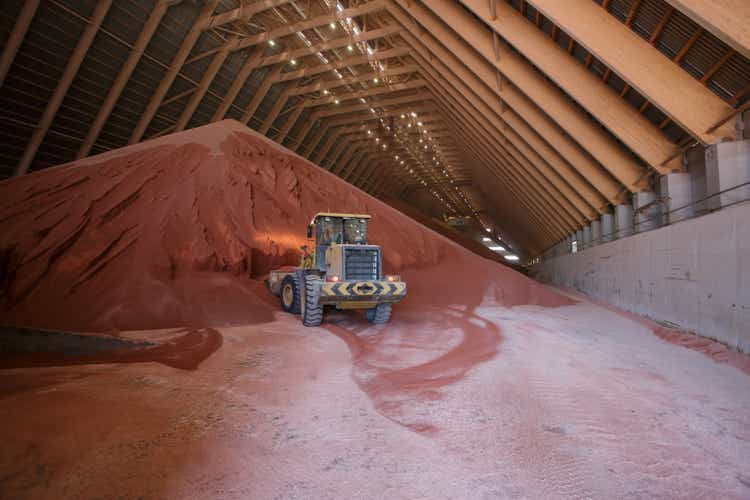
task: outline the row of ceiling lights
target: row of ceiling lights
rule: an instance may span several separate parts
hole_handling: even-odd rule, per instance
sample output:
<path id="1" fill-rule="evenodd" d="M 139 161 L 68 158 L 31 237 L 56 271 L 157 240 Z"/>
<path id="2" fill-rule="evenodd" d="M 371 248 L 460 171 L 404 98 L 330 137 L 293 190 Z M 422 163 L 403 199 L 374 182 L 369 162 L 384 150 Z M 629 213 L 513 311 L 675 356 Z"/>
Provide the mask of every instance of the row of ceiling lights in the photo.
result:
<path id="1" fill-rule="evenodd" d="M 432 187 L 429 191 L 448 208 L 451 212 L 456 213 L 456 209 L 453 206 L 450 201 L 445 198 Z M 472 206 L 468 199 L 460 188 L 455 187 L 456 193 L 468 208 L 476 215 L 476 211 Z M 361 33 L 359 29 L 350 18 L 346 18 L 345 23 L 354 35 Z M 295 33 L 301 38 L 304 44 L 309 47 L 313 44 L 300 32 Z M 416 155 L 411 151 L 409 151 L 417 162 L 425 171 L 430 172 Z M 420 182 L 423 186 L 427 186 L 427 182 L 420 176 L 416 174 L 412 168 L 410 171 Z M 324 57 L 322 53 L 318 52 L 317 55 L 325 65 L 329 61 Z M 337 22 L 332 22 L 328 25 L 332 30 L 336 30 L 338 26 Z M 365 42 L 367 54 L 371 54 L 375 51 Z M 428 150 L 428 145 L 420 138 L 419 143 L 423 145 L 423 150 Z M 339 11 L 343 11 L 343 7 L 337 0 L 335 8 Z M 278 43 L 272 39 L 267 42 L 271 47 L 275 47 Z M 347 52 L 354 52 L 354 46 L 352 43 L 347 46 Z M 449 180 L 450 184 L 455 184 L 444 168 L 443 172 Z M 297 60 L 293 58 L 288 62 L 293 66 L 297 66 Z M 344 76 L 337 70 L 333 71 L 340 80 Z M 334 96 L 333 102 L 337 105 L 340 104 L 340 99 Z M 373 83 L 378 84 L 381 80 L 375 76 Z M 332 95 L 329 90 L 324 90 L 323 95 Z M 378 69 L 382 70 L 383 68 L 381 63 L 377 61 Z M 433 182 L 440 186 L 440 184 L 433 175 Z M 439 149 L 435 148 L 434 154 L 440 155 Z M 410 116 L 416 119 L 416 113 L 411 112 Z M 402 120 L 409 117 L 405 114 L 401 114 Z M 382 148 L 387 151 L 387 145 L 383 142 Z M 370 108 L 371 113 L 376 114 L 375 108 Z M 423 123 L 418 121 L 417 126 L 422 128 Z M 360 102 L 366 103 L 365 98 L 360 98 Z M 408 123 L 408 128 L 412 128 L 412 123 Z M 402 159 L 399 164 L 405 164 Z M 376 138 L 376 142 L 379 142 L 380 138 Z M 391 127 L 386 127 L 389 132 Z M 435 155 L 432 160 L 436 160 Z M 432 141 L 431 136 L 428 140 Z M 436 162 L 439 168 L 439 163 Z"/>

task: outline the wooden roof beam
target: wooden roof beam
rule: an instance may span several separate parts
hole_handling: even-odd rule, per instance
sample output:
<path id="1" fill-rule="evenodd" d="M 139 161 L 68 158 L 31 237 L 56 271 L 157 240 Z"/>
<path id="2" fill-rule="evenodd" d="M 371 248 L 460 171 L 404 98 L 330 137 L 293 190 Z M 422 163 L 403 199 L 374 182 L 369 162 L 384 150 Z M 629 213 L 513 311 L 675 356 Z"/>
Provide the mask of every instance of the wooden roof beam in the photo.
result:
<path id="1" fill-rule="evenodd" d="M 373 0 L 354 7 L 346 8 L 340 11 L 335 11 L 329 14 L 325 14 L 301 21 L 296 23 L 288 24 L 254 35 L 249 36 L 239 41 L 237 45 L 237 49 L 245 48 L 279 38 L 315 28 L 350 18 L 361 16 L 385 9 L 385 0 Z"/>
<path id="2" fill-rule="evenodd" d="M 739 53 L 750 59 L 750 31 L 748 27 L 750 23 L 750 4 L 745 0 L 713 0 L 709 2 L 702 0 L 665 0 L 671 5 L 689 17 L 699 25 L 727 44 Z"/>
<path id="3" fill-rule="evenodd" d="M 112 84 L 90 127 L 88 132 L 77 154 L 76 160 L 88 156 L 99 135 L 121 95 L 130 78 L 158 27 L 170 4 L 168 1 L 160 0 L 150 14 L 133 46 L 127 59 L 121 68 L 115 80 Z"/>
<path id="4" fill-rule="evenodd" d="M 299 87 L 293 95 L 299 95 L 309 93 L 319 92 L 357 83 L 364 81 L 371 80 L 376 77 L 383 78 L 387 77 L 413 73 L 417 71 L 418 67 L 413 64 L 397 67 L 390 67 L 381 72 L 373 72 L 363 73 L 355 76 L 336 79 L 325 80 L 312 84 Z"/>
<path id="5" fill-rule="evenodd" d="M 618 144 L 604 133 L 598 124 L 593 123 L 572 105 L 564 94 L 546 82 L 539 83 L 538 94 L 546 114 L 515 86 L 507 84 L 498 86 L 497 71 L 487 59 L 483 58 L 467 45 L 456 40 L 455 35 L 426 8 L 413 3 L 409 12 L 425 29 L 420 32 L 413 22 L 405 21 L 405 27 L 422 40 L 430 40 L 426 45 L 432 50 L 447 49 L 471 71 L 465 73 L 460 66 L 451 64 L 451 69 L 458 74 L 470 73 L 466 78 L 478 78 L 531 126 L 536 129 L 565 156 L 575 165 L 581 162 L 590 164 L 591 160 L 582 148 L 592 155 L 617 179 L 631 191 L 639 191 L 643 186 L 643 176 L 646 171 Z M 521 70 L 533 80 L 538 80 L 542 76 L 521 65 Z M 406 16 L 406 12 L 393 3 L 392 12 L 397 18 Z M 574 144 L 561 128 L 574 134 L 579 144 Z M 484 50 L 492 51 L 490 35 Z M 550 111 L 559 121 L 555 124 L 549 119 Z M 524 81 L 524 91 L 528 90 Z"/>
<path id="6" fill-rule="evenodd" d="M 203 31 L 203 25 L 210 17 L 220 0 L 208 0 L 204 5 L 190 30 L 182 41 L 181 45 L 150 99 L 135 127 L 127 144 L 134 144 L 141 141 L 149 125 L 156 114 L 169 90 Z"/>
<path id="7" fill-rule="evenodd" d="M 374 86 L 365 90 L 361 90 L 353 92 L 333 95 L 327 95 L 324 97 L 316 99 L 311 99 L 306 102 L 306 107 L 314 107 L 326 105 L 337 105 L 346 101 L 396 92 L 421 88 L 425 86 L 426 82 L 421 79 L 415 79 L 404 83 L 389 84 L 385 84 Z"/>
<path id="8" fill-rule="evenodd" d="M 541 171 L 525 159 L 519 152 L 514 150 L 508 141 L 500 136 L 497 132 L 493 132 L 488 124 L 482 124 L 479 116 L 472 116 L 453 103 L 447 103 L 449 114 L 461 122 L 465 130 L 472 130 L 479 138 L 479 143 L 489 151 L 496 150 L 489 153 L 506 164 L 519 180 L 527 181 L 530 187 L 547 205 L 555 207 L 555 212 L 548 214 L 551 218 L 560 218 L 560 223 L 572 227 L 583 224 L 584 219 L 567 197 L 560 192 L 559 188 Z"/>
<path id="9" fill-rule="evenodd" d="M 619 179 L 642 178 L 642 167 L 625 148 L 603 130 L 601 124 L 650 166 L 663 172 L 672 170 L 662 166 L 662 162 L 669 159 L 677 149 L 654 125 L 620 98 L 593 73 L 579 64 L 561 64 L 568 60 L 565 51 L 541 31 L 536 29 L 507 4 L 502 4 L 502 8 L 498 8 L 498 20 L 490 24 L 490 29 L 495 31 L 517 49 L 528 61 L 520 57 L 503 43 L 501 61 L 493 61 L 489 46 L 491 36 L 481 24 L 464 12 L 462 22 L 454 24 L 478 51 L 509 79 L 523 88 L 524 92 L 554 120 L 605 166 L 611 169 Z M 461 0 L 465 5 L 483 20 L 487 19 L 486 8 L 475 0 Z M 570 96 L 597 120 L 592 119 L 570 102 Z M 455 9 L 441 8 L 442 16 L 453 16 Z M 543 10 L 543 14 L 562 29 L 566 28 Z M 682 169 L 681 161 L 676 161 L 670 166 L 675 169 Z M 545 80 L 545 75 L 558 84 L 559 89 Z M 466 29 L 467 23 L 477 26 L 474 30 Z M 627 186 L 632 183 L 623 181 Z M 443 6 L 442 0 L 437 5 Z"/>
<path id="10" fill-rule="evenodd" d="M 731 126 L 720 127 L 712 133 L 706 133 L 711 126 L 731 111 L 731 107 L 681 68 L 667 59 L 647 42 L 614 17 L 589 0 L 569 0 L 563 3 L 555 0 L 529 0 L 535 7 L 610 68 L 621 78 L 640 93 L 686 131 L 705 144 L 710 144 L 735 136 Z M 660 167 L 661 161 L 655 162 L 642 154 L 632 131 L 624 130 L 620 132 L 607 118 L 606 114 L 610 114 L 613 121 L 622 122 L 625 126 L 630 115 L 618 111 L 616 115 L 611 111 L 609 102 L 601 101 L 598 107 L 594 101 L 599 100 L 591 91 L 587 82 L 578 78 L 566 80 L 562 71 L 554 70 L 553 65 L 564 66 L 552 60 L 545 64 L 539 53 L 519 47 L 535 63 L 615 134 L 661 173 L 666 173 Z M 472 3 L 476 0 L 461 0 L 465 3 Z M 509 42 L 518 47 L 515 38 Z M 593 105 L 588 104 L 590 98 Z"/>
<path id="11" fill-rule="evenodd" d="M 467 87 L 468 82 L 455 78 L 447 67 L 443 67 L 443 61 L 433 61 L 432 80 L 434 85 L 441 86 L 443 92 L 449 93 L 456 99 L 462 101 L 465 108 L 474 111 L 492 123 L 496 130 L 511 141 L 515 148 L 523 152 L 524 156 L 544 172 L 547 177 L 567 184 L 563 189 L 567 193 L 567 197 L 576 204 L 583 214 L 590 218 L 596 217 L 608 204 L 607 199 L 594 189 L 586 178 L 548 146 L 541 137 L 510 110 L 504 109 L 497 100 L 489 99 L 489 104 L 481 99 L 471 88 Z M 415 41 L 415 48 L 420 55 L 415 55 L 425 68 L 425 72 L 430 73 L 427 60 L 421 59 L 422 53 L 419 42 Z M 619 186 L 610 180 L 612 194 L 619 193 Z M 597 167 L 596 174 L 601 174 L 601 169 Z M 436 68 L 443 70 L 438 73 Z"/>
<path id="12" fill-rule="evenodd" d="M 48 101 L 45 109 L 37 124 L 21 158 L 15 168 L 13 176 L 19 176 L 25 174 L 28 170 L 38 151 L 39 147 L 47 134 L 67 93 L 91 46 L 98 31 L 112 4 L 112 0 L 98 0 L 95 8 L 71 55 L 52 95 Z"/>
<path id="13" fill-rule="evenodd" d="M 307 67 L 294 71 L 288 71 L 279 76 L 278 81 L 288 81 L 307 77 L 337 69 L 342 69 L 347 67 L 379 61 L 408 55 L 408 49 L 404 47 L 397 47 L 390 49 L 376 51 L 372 54 L 349 57 L 336 62 Z"/>
<path id="14" fill-rule="evenodd" d="M 8 39 L 5 43 L 0 60 L 0 86 L 1 88 L 9 70 L 22 43 L 34 17 L 41 0 L 26 0 L 16 20 L 12 31 Z"/>

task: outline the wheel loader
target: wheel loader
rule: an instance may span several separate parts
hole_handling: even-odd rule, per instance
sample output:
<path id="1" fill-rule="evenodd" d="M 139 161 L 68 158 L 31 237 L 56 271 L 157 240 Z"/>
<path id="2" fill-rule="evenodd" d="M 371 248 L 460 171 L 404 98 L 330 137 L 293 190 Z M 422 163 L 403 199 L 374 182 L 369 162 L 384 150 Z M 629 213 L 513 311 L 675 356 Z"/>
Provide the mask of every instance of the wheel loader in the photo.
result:
<path id="1" fill-rule="evenodd" d="M 398 275 L 383 275 L 381 247 L 367 243 L 367 225 L 370 219 L 370 215 L 338 213 L 317 213 L 307 228 L 308 245 L 301 247 L 303 253 L 299 268 L 271 270 L 267 284 L 272 293 L 280 297 L 281 306 L 284 311 L 300 315 L 304 326 L 317 326 L 322 323 L 325 307 L 334 307 L 341 310 L 350 309 L 364 309 L 366 318 L 374 324 L 386 323 L 390 320 L 392 303 L 401 301 L 406 295 L 406 285 Z"/>

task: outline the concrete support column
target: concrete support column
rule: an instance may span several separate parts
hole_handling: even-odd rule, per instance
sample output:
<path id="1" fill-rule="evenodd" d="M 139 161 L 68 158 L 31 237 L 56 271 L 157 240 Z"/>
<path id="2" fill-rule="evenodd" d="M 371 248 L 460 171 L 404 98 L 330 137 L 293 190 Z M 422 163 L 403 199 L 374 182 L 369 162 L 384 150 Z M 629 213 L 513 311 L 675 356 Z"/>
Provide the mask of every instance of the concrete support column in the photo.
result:
<path id="1" fill-rule="evenodd" d="M 692 182 L 690 173 L 672 173 L 660 177 L 661 194 L 666 200 L 666 208 L 663 220 L 669 224 L 693 217 L 695 212 L 692 202 Z"/>
<path id="2" fill-rule="evenodd" d="M 644 232 L 655 228 L 660 225 L 660 205 L 656 201 L 657 197 L 655 192 L 648 191 L 633 193 L 633 207 L 635 214 L 635 232 Z"/>
<path id="3" fill-rule="evenodd" d="M 602 236 L 601 226 L 601 222 L 599 220 L 595 220 L 590 223 L 591 228 L 591 232 L 592 246 L 596 246 L 602 243 L 601 235 Z"/>
<path id="4" fill-rule="evenodd" d="M 615 206 L 615 239 L 625 237 L 633 234 L 633 207 L 630 205 L 621 204 Z"/>
<path id="5" fill-rule="evenodd" d="M 750 140 L 727 142 L 717 144 L 710 146 L 706 149 L 706 180 L 708 195 L 723 193 L 708 200 L 708 210 L 715 210 L 736 203 L 750 199 L 750 185 L 734 189 L 737 186 L 750 182 Z"/>
<path id="6" fill-rule="evenodd" d="M 591 245 L 591 228 L 590 224 L 587 224 L 587 225 L 583 227 L 583 243 L 582 248 L 589 248 Z"/>
<path id="7" fill-rule="evenodd" d="M 582 250 L 583 246 L 583 231 L 584 230 L 580 229 L 576 231 L 575 236 L 577 251 L 578 251 Z"/>
<path id="8" fill-rule="evenodd" d="M 614 240 L 614 233 L 615 229 L 614 224 L 614 217 L 612 213 L 607 212 L 607 213 L 602 214 L 600 219 L 601 225 L 601 233 L 602 243 L 608 242 Z"/>

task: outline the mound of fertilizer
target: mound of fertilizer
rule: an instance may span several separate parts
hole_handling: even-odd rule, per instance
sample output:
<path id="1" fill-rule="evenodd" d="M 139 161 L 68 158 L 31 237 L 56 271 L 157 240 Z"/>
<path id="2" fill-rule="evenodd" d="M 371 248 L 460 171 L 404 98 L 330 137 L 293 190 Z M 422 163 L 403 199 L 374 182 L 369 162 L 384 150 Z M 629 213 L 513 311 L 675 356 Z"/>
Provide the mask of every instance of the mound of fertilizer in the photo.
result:
<path id="1" fill-rule="evenodd" d="M 299 247 L 306 243 L 306 226 L 317 211 L 335 211 L 373 214 L 368 237 L 383 248 L 385 273 L 402 273 L 410 289 L 405 304 L 472 304 L 491 302 L 509 306 L 521 304 L 560 305 L 569 301 L 508 268 L 474 254 L 239 123 L 227 120 L 110 152 L 0 183 L 0 324 L 79 331 L 96 331 L 237 325 L 271 321 L 274 308 L 271 295 L 260 286 L 261 278 L 273 267 L 299 263 Z"/>

